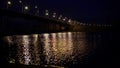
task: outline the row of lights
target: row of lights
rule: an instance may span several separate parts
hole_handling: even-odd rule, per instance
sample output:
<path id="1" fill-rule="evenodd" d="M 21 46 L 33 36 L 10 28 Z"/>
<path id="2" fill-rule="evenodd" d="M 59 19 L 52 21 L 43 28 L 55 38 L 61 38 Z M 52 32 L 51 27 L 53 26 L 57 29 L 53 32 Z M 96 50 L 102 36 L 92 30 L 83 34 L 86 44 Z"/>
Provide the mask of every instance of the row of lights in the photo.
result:
<path id="1" fill-rule="evenodd" d="M 58 20 L 60 20 L 61 22 L 61 20 L 66 22 L 67 20 L 68 24 L 73 25 L 88 26 L 92 26 L 103 27 L 111 27 L 113 25 L 108 24 L 110 25 L 104 24 L 91 24 L 85 23 L 81 23 L 77 21 L 69 19 L 66 17 L 62 18 L 64 17 L 61 15 L 59 15 Z M 46 17 L 49 17 L 49 11 L 47 10 L 45 10 L 45 13 Z M 56 17 L 56 13 L 53 13 L 52 17 L 55 18 Z"/>
<path id="2" fill-rule="evenodd" d="M 71 21 L 71 19 L 66 18 L 68 17 L 63 17 L 63 15 L 59 15 L 58 19 L 57 16 L 55 12 L 52 14 L 52 18 L 55 19 L 60 20 L 58 21 L 68 22 L 70 23 Z M 45 10 L 45 16 L 47 17 L 51 17 L 49 15 L 49 11 L 47 10 Z M 67 20 L 68 20 L 69 21 L 67 21 Z"/>
<path id="3" fill-rule="evenodd" d="M 113 25 L 109 24 L 95 24 L 83 23 L 75 21 L 74 21 L 70 24 L 75 25 L 86 26 L 90 26 L 103 27 L 111 27 Z"/>
<path id="4" fill-rule="evenodd" d="M 7 2 L 7 10 L 9 7 L 10 6 L 12 5 L 12 2 L 9 0 Z M 23 11 L 23 10 L 28 10 L 30 8 L 26 5 L 25 4 L 24 9 L 23 8 L 22 6 L 22 13 Z M 23 6 L 23 4 L 22 0 L 19 0 L 19 3 Z"/>
<path id="5" fill-rule="evenodd" d="M 105 25 L 107 24 L 103 25 L 99 24 L 94 24 L 82 23 L 69 19 L 66 17 L 62 18 L 64 17 L 61 15 L 59 15 L 58 20 L 61 21 L 68 22 L 68 24 L 72 25 L 76 25 L 89 26 L 93 26 L 91 25 L 96 26 L 106 26 L 104 27 L 109 26 L 113 26 L 111 25 Z M 22 4 L 22 12 L 25 11 L 29 10 L 29 8 L 26 4 L 26 6 L 23 6 L 23 4 L 22 0 L 19 0 L 19 3 Z M 12 3 L 11 1 L 7 1 L 7 10 Z M 48 17 L 49 17 L 49 11 L 47 10 L 45 10 L 45 16 Z M 57 18 L 56 15 L 55 11 L 52 16 L 52 18 Z M 38 15 L 39 14 L 39 10 L 37 10 L 35 15 Z M 38 9 L 38 6 L 37 5 L 33 8 Z M 24 7 L 24 8 L 23 9 L 23 7 Z"/>
<path id="6" fill-rule="evenodd" d="M 29 8 L 26 4 L 26 6 L 23 6 L 23 4 L 22 0 L 19 0 L 19 3 L 22 4 L 22 12 L 29 10 Z M 7 8 L 8 10 L 10 5 L 11 7 L 12 3 L 11 1 L 7 1 Z M 58 19 L 61 20 L 66 21 L 66 18 L 68 17 L 66 17 L 62 19 L 62 15 L 60 15 Z M 48 17 L 49 17 L 49 11 L 47 10 L 45 10 L 45 16 Z M 56 18 L 56 13 L 54 12 L 52 16 L 54 18 Z M 35 14 L 35 15 L 39 15 L 39 10 L 37 10 Z M 37 9 L 38 9 L 38 6 L 36 4 L 34 8 Z M 70 23 L 70 20 L 69 21 Z"/>
<path id="7" fill-rule="evenodd" d="M 73 21 L 72 20 L 67 18 L 68 17 L 63 17 L 61 14 L 58 18 L 59 21 L 64 21 L 69 23 Z M 25 10 L 29 10 L 29 8 L 26 4 L 26 6 L 24 6 L 24 10 L 22 6 L 22 12 Z M 49 17 L 49 11 L 47 10 L 45 10 L 45 16 L 48 17 Z M 9 1 L 7 3 L 7 10 L 11 4 L 12 6 L 12 2 L 10 1 Z M 56 15 L 55 11 L 52 16 L 52 18 L 57 18 Z M 19 0 L 19 3 L 23 5 L 23 4 L 22 0 Z M 39 10 L 38 9 L 35 15 L 38 15 L 39 14 Z M 39 6 L 35 6 L 35 9 L 39 8 L 37 7 Z M 67 22 L 67 20 L 68 20 L 68 21 Z"/>

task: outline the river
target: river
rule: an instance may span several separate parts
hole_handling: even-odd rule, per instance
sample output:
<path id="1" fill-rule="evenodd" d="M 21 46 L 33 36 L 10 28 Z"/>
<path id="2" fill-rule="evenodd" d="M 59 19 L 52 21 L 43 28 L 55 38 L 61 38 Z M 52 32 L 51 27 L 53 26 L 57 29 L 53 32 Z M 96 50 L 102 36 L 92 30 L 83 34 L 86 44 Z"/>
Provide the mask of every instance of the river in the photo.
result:
<path id="1" fill-rule="evenodd" d="M 92 56 L 96 54 L 97 51 L 97 57 L 98 55 L 98 53 L 102 53 L 106 54 L 107 51 L 105 44 L 106 46 L 111 39 L 110 37 L 111 35 L 110 33 L 106 33 L 106 34 L 102 32 L 61 32 L 57 33 L 46 33 L 38 34 L 22 35 L 18 35 L 6 36 L 3 38 L 5 42 L 6 42 L 8 46 L 8 50 L 9 54 L 8 61 L 10 63 L 16 64 L 17 63 L 25 65 L 52 65 L 65 67 L 69 67 L 77 65 L 82 65 L 87 64 L 91 62 L 91 59 L 88 59 L 92 57 L 93 58 L 94 58 L 94 56 Z M 94 61 L 95 63 L 95 59 L 93 59 L 93 63 Z M 99 56 L 102 55 L 104 54 L 99 54 Z M 101 58 L 99 57 L 100 59 L 98 60 L 101 60 Z"/>

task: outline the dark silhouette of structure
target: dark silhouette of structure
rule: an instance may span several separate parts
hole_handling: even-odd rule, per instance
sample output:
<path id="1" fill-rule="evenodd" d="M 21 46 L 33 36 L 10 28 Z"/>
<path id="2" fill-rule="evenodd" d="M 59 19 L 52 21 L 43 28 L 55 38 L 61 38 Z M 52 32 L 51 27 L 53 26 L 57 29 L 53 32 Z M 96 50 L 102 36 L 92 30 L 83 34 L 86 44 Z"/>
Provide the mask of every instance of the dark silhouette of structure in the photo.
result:
<path id="1" fill-rule="evenodd" d="M 105 31 L 107 28 L 107 32 L 111 27 L 112 26 L 104 26 L 92 24 L 90 25 L 81 25 L 78 23 L 73 22 L 63 21 L 57 19 L 45 17 L 43 17 L 27 14 L 21 13 L 9 10 L 4 9 L 0 9 L 1 16 L 0 17 L 0 24 L 1 22 L 0 28 L 1 26 L 0 30 L 2 35 L 6 35 L 19 34 L 26 34 L 41 33 L 46 33 L 57 32 L 61 32 L 72 31 L 70 32 L 74 31 L 72 32 L 79 31 Z"/>
<path id="2" fill-rule="evenodd" d="M 0 61 L 1 59 L 0 63 L 1 65 L 4 64 L 8 64 L 7 62 L 8 52 L 10 50 L 6 49 L 10 47 L 4 45 L 7 44 L 1 39 L 5 36 L 12 35 L 30 34 L 36 34 L 45 33 L 66 32 L 81 32 L 79 31 L 88 32 L 98 32 L 111 31 L 112 27 L 113 26 L 109 26 L 103 25 L 104 26 L 98 25 L 92 25 L 94 24 L 88 25 L 83 25 L 82 23 L 82 25 L 78 23 L 63 21 L 57 19 L 45 17 L 43 17 L 27 14 L 17 12 L 9 10 L 4 9 L 0 9 L 0 35 L 1 33 L 0 38 L 0 42 L 1 46 L 0 51 L 2 56 L 0 56 Z M 16 65 L 16 66 L 12 65 L 10 65 L 11 67 L 16 68 L 16 67 L 17 66 L 17 67 L 18 68 L 31 68 L 31 66 L 28 67 L 28 66 L 21 65 L 19 66 Z M 39 66 L 37 67 L 38 66 L 34 66 L 32 67 L 39 68 Z"/>

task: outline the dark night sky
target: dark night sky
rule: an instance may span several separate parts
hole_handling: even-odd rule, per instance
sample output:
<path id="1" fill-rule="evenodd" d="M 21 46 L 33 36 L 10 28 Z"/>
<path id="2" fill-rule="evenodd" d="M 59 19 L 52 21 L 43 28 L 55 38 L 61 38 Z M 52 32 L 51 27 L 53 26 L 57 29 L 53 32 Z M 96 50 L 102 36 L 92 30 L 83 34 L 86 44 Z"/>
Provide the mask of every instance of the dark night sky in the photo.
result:
<path id="1" fill-rule="evenodd" d="M 37 4 L 41 10 L 43 10 L 47 9 L 51 11 L 52 12 L 54 12 L 55 11 L 58 15 L 61 14 L 64 16 L 69 17 L 73 19 L 77 20 L 81 22 L 90 23 L 111 23 L 116 20 L 118 19 L 118 2 L 117 2 L 114 0 L 113 1 L 109 0 L 24 0 L 24 2 L 30 4 L 28 5 L 33 5 Z M 4 1 L 6 0 L 2 0 L 0 1 Z M 16 1 L 18 0 L 13 0 Z"/>
<path id="2" fill-rule="evenodd" d="M 107 21 L 117 17 L 116 15 L 117 11 L 116 8 L 117 10 L 117 5 L 115 1 L 105 0 L 51 0 L 53 1 L 49 0 L 45 0 L 42 4 L 41 2 L 38 2 L 38 4 L 40 3 L 40 6 L 43 6 L 47 8 L 52 9 L 58 12 L 64 13 L 64 15 L 69 16 L 77 20 L 84 22 L 91 22 L 98 23 L 96 22 L 101 23 L 106 23 L 110 21 Z"/>
<path id="3" fill-rule="evenodd" d="M 108 21 L 114 19 L 112 18 L 117 18 L 117 11 L 118 7 L 115 1 L 115 0 L 112 1 L 108 0 L 109 1 L 105 0 L 51 0 L 53 1 L 49 0 L 45 0 L 44 3 L 42 3 L 40 2 L 41 7 L 43 5 L 47 8 L 54 9 L 52 10 L 57 10 L 57 12 L 61 12 L 65 14 L 63 15 L 69 16 L 80 21 L 85 22 L 91 22 L 98 23 L 96 22 L 101 23 L 105 23 L 110 22 Z"/>

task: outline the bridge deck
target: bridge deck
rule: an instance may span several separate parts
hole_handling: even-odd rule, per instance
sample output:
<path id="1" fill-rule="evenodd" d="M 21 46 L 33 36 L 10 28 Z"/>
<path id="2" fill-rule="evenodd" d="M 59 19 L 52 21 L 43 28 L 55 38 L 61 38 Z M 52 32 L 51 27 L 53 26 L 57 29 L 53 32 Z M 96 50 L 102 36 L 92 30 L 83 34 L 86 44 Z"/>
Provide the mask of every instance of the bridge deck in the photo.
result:
<path id="1" fill-rule="evenodd" d="M 1 33 L 0 34 L 5 35 L 21 34 L 28 34 L 43 33 L 58 32 L 75 31 L 73 32 L 78 31 L 109 31 L 107 30 L 111 28 L 98 27 L 94 26 L 88 26 L 72 25 L 65 23 L 67 22 L 60 21 L 56 19 L 52 19 L 50 18 L 37 16 L 28 14 L 21 13 L 17 12 L 4 9 L 0 9 L 0 24 L 1 22 L 0 29 Z"/>

